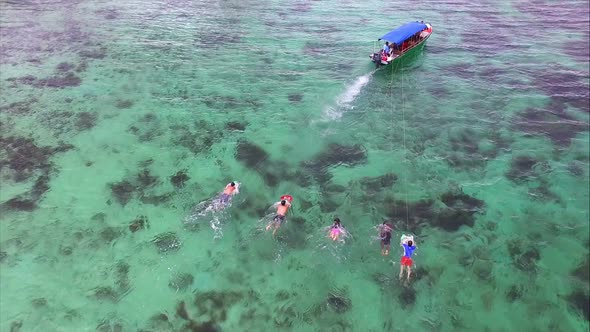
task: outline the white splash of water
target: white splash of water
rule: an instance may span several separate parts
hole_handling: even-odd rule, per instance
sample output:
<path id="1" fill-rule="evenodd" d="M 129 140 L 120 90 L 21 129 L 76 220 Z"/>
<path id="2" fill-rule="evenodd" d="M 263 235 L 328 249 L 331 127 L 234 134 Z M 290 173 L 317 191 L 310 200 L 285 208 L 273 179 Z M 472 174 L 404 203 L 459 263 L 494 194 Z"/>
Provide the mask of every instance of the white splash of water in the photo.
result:
<path id="1" fill-rule="evenodd" d="M 327 107 L 324 111 L 324 120 L 337 120 L 341 118 L 345 111 L 345 110 L 354 108 L 351 105 L 351 104 L 361 92 L 363 87 L 369 83 L 371 78 L 375 71 L 369 73 L 359 77 L 337 98 L 335 106 L 331 106 Z"/>

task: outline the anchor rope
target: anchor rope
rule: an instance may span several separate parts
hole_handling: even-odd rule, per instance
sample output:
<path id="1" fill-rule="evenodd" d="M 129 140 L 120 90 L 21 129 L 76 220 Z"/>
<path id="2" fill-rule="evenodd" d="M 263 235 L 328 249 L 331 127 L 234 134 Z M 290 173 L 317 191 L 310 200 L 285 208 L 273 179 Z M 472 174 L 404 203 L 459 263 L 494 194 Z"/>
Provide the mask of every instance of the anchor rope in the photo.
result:
<path id="1" fill-rule="evenodd" d="M 394 109 L 393 86 L 393 73 L 399 70 L 401 74 L 400 91 L 401 98 L 402 124 L 401 122 L 402 129 L 403 155 L 404 155 L 401 179 L 403 183 L 403 189 L 405 197 L 405 216 L 406 230 L 409 229 L 409 211 L 408 194 L 406 178 L 405 165 L 407 162 L 406 133 L 405 114 L 404 82 L 404 71 L 401 67 L 401 61 L 397 61 L 396 66 L 391 66 L 390 91 L 390 95 L 391 105 L 390 109 L 391 117 L 391 128 L 393 128 L 394 122 L 394 117 L 393 113 Z M 393 141 L 392 139 L 391 149 L 393 152 Z"/>

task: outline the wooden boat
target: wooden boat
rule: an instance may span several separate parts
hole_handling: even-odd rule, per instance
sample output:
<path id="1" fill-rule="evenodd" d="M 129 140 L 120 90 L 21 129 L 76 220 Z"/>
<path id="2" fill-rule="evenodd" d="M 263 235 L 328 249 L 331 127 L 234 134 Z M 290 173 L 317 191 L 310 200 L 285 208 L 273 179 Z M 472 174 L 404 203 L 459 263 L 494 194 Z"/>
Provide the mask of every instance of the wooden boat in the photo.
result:
<path id="1" fill-rule="evenodd" d="M 421 22 L 412 22 L 405 24 L 396 29 L 391 31 L 377 40 L 384 41 L 390 44 L 390 52 L 386 54 L 383 48 L 381 50 L 370 55 L 371 61 L 375 63 L 377 67 L 384 65 L 388 65 L 412 54 L 415 54 L 422 50 L 426 41 L 430 36 L 432 32 L 432 25 Z"/>

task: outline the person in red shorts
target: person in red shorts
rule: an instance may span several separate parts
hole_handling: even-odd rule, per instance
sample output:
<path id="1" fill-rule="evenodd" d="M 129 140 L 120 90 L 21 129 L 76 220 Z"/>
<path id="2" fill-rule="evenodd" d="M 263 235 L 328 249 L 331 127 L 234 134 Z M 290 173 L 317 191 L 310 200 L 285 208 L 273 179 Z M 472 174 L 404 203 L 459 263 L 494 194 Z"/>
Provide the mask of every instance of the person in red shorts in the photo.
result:
<path id="1" fill-rule="evenodd" d="M 407 243 L 402 242 L 402 245 L 404 249 L 404 254 L 401 259 L 401 264 L 399 277 L 401 281 L 403 275 L 404 267 L 406 267 L 407 273 L 407 280 L 409 283 L 411 272 L 411 267 L 413 263 L 411 257 L 413 253 L 413 252 L 416 248 L 417 247 L 413 245 L 412 239 L 406 242 Z"/>

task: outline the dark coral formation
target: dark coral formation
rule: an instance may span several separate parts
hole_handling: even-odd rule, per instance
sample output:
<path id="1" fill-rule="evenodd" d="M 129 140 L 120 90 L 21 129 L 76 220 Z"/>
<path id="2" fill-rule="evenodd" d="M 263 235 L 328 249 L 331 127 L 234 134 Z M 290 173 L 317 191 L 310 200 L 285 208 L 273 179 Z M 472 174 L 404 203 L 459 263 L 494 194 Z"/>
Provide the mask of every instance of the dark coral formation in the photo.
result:
<path id="1" fill-rule="evenodd" d="M 106 243 L 110 243 L 118 238 L 123 235 L 122 230 L 116 227 L 110 227 L 110 226 L 102 229 L 99 233 L 99 237 Z"/>
<path id="2" fill-rule="evenodd" d="M 76 128 L 80 131 L 87 130 L 92 128 L 96 125 L 97 119 L 97 115 L 96 113 L 88 112 L 81 112 L 77 114 L 77 118 L 75 124 Z"/>
<path id="3" fill-rule="evenodd" d="M 50 189 L 49 183 L 50 179 L 49 175 L 43 174 L 38 177 L 35 182 L 30 192 L 31 197 L 35 200 L 37 200 L 46 192 Z"/>
<path id="4" fill-rule="evenodd" d="M 209 108 L 218 109 L 222 111 L 226 111 L 229 109 L 234 109 L 240 106 L 241 103 L 239 99 L 231 96 L 208 96 L 203 98 L 203 101 Z"/>
<path id="5" fill-rule="evenodd" d="M 214 322 L 208 321 L 203 323 L 199 323 L 193 320 L 189 320 L 182 328 L 182 331 L 201 332 L 220 332 L 220 330 Z"/>
<path id="6" fill-rule="evenodd" d="M 162 131 L 160 127 L 159 122 L 149 122 L 145 125 L 140 128 L 132 124 L 127 130 L 127 132 L 131 133 L 137 137 L 140 142 L 147 142 L 151 141 L 155 138 L 162 135 Z"/>
<path id="7" fill-rule="evenodd" d="M 176 291 L 182 291 L 186 290 L 190 287 L 191 287 L 194 281 L 194 278 L 192 274 L 188 273 L 180 273 L 175 275 L 169 280 L 168 286 L 172 289 Z"/>
<path id="8" fill-rule="evenodd" d="M 148 113 L 146 114 L 140 118 L 139 122 L 144 122 L 148 123 L 157 120 L 157 118 L 156 114 L 152 113 Z"/>
<path id="9" fill-rule="evenodd" d="M 464 193 L 462 189 L 456 191 L 449 191 L 445 193 L 441 196 L 441 201 L 448 207 L 453 209 L 457 209 L 469 211 L 480 211 L 484 205 L 484 201 L 468 195 Z"/>
<path id="10" fill-rule="evenodd" d="M 308 239 L 308 232 L 302 227 L 284 227 L 280 235 L 277 237 L 283 242 L 290 248 L 297 249 L 301 249 L 305 248 Z M 301 219 L 296 219 L 297 221 L 301 221 Z"/>
<path id="11" fill-rule="evenodd" d="M 195 294 L 194 304 L 197 308 L 199 316 L 207 315 L 213 322 L 224 322 L 227 318 L 227 312 L 232 305 L 243 299 L 244 295 L 240 292 L 232 291 L 208 291 Z"/>
<path id="12" fill-rule="evenodd" d="M 586 254 L 584 258 L 578 265 L 570 274 L 571 276 L 575 278 L 582 284 L 587 284 L 590 280 L 590 255 Z"/>
<path id="13" fill-rule="evenodd" d="M 235 158 L 249 168 L 253 169 L 261 175 L 265 183 L 269 186 L 274 186 L 278 184 L 280 178 L 285 178 L 287 179 L 291 177 L 290 173 L 287 173 L 288 166 L 284 162 L 274 161 L 270 160 L 267 152 L 259 146 L 246 140 L 240 140 L 237 145 Z"/>
<path id="14" fill-rule="evenodd" d="M 121 109 L 127 109 L 132 107 L 134 103 L 133 101 L 125 99 L 118 99 L 115 104 L 116 108 Z"/>
<path id="15" fill-rule="evenodd" d="M 312 178 L 321 186 L 325 188 L 331 180 L 332 175 L 329 171 L 329 167 L 336 167 L 341 165 L 351 167 L 368 162 L 365 149 L 361 145 L 357 144 L 349 146 L 336 143 L 331 143 L 323 151 L 316 155 L 313 159 L 305 161 L 301 163 L 302 168 L 291 176 L 302 186 L 310 186 Z"/>
<path id="16" fill-rule="evenodd" d="M 520 285 L 512 285 L 506 292 L 506 298 L 509 303 L 512 303 L 521 298 L 522 298 L 524 291 L 524 287 Z"/>
<path id="17" fill-rule="evenodd" d="M 175 130 L 179 132 L 179 135 L 173 138 L 175 144 L 178 144 L 186 148 L 194 154 L 209 152 L 213 145 L 223 137 L 223 132 L 219 130 L 214 126 L 203 120 L 201 120 L 195 123 L 195 130 L 191 130 L 188 126 L 180 126 Z"/>
<path id="18" fill-rule="evenodd" d="M 0 147 L 3 151 L 2 158 L 0 161 L 0 169 L 6 166 L 13 171 L 15 181 L 23 181 L 32 176 L 35 171 L 48 171 L 51 166 L 49 159 L 54 153 L 54 148 L 48 147 L 38 147 L 33 140 L 28 138 L 9 136 L 11 137 L 0 137 Z"/>
<path id="19" fill-rule="evenodd" d="M 478 152 L 479 148 L 479 138 L 475 132 L 475 131 L 469 128 L 461 128 L 463 129 L 453 132 L 449 137 L 449 141 L 451 145 L 452 150 L 457 151 L 461 151 L 471 155 Z"/>
<path id="20" fill-rule="evenodd" d="M 249 142 L 245 140 L 240 140 L 237 145 L 236 152 L 236 159 L 241 162 L 245 164 L 248 168 L 257 168 L 258 165 L 265 162 L 269 156 L 267 152 L 256 144 Z"/>
<path id="21" fill-rule="evenodd" d="M 106 51 L 107 51 L 106 47 L 99 47 L 97 48 L 91 48 L 83 50 L 78 53 L 80 57 L 90 59 L 103 59 L 106 55 Z"/>
<path id="22" fill-rule="evenodd" d="M 244 123 L 236 121 L 230 121 L 225 124 L 225 128 L 226 130 L 235 131 L 244 131 L 246 128 L 248 124 L 247 122 Z"/>
<path id="23" fill-rule="evenodd" d="M 19 83 L 32 86 L 38 88 L 61 88 L 74 87 L 78 86 L 82 83 L 82 79 L 71 72 L 67 72 L 64 74 L 60 73 L 46 78 L 40 79 L 30 75 L 18 78 L 15 81 Z"/>
<path id="24" fill-rule="evenodd" d="M 100 212 L 95 214 L 91 217 L 91 219 L 92 221 L 97 222 L 104 222 L 106 218 L 106 214 L 102 212 Z"/>
<path id="25" fill-rule="evenodd" d="M 416 202 L 408 202 L 401 200 L 397 200 L 390 198 L 386 198 L 383 205 L 387 207 L 386 212 L 387 216 L 395 220 L 402 220 L 399 225 L 413 232 L 417 231 L 421 224 L 429 221 L 435 219 L 435 209 L 433 200 L 420 200 Z"/>
<path id="26" fill-rule="evenodd" d="M 155 205 L 157 206 L 164 203 L 168 202 L 173 197 L 173 193 L 167 193 L 159 195 L 152 195 L 146 194 L 142 192 L 139 198 L 142 203 L 147 204 Z"/>
<path id="27" fill-rule="evenodd" d="M 328 197 L 327 197 L 318 203 L 322 212 L 327 213 L 336 211 L 336 209 L 341 205 Z"/>
<path id="28" fill-rule="evenodd" d="M 117 302 L 119 300 L 119 296 L 118 292 L 111 287 L 109 286 L 102 286 L 94 288 L 89 295 L 98 300 L 105 300 L 113 302 Z"/>
<path id="29" fill-rule="evenodd" d="M 396 182 L 398 178 L 394 173 L 388 173 L 381 176 L 375 177 L 363 177 L 360 181 L 361 186 L 364 191 L 372 193 L 376 193 L 385 189 L 389 189 Z"/>
<path id="30" fill-rule="evenodd" d="M 120 261 L 115 264 L 113 269 L 112 274 L 114 281 L 116 287 L 108 286 L 100 286 L 95 288 L 88 293 L 88 296 L 92 297 L 98 300 L 103 301 L 117 302 L 124 295 L 130 290 L 131 286 L 129 275 L 130 266 L 126 262 Z"/>
<path id="31" fill-rule="evenodd" d="M 436 208 L 434 200 L 422 200 L 415 202 L 407 202 L 390 198 L 385 199 L 384 204 L 388 207 L 387 216 L 394 220 L 398 220 L 397 224 L 413 232 L 417 232 L 425 224 L 440 228 L 450 232 L 458 230 L 461 226 L 467 226 L 472 227 L 475 222 L 476 213 L 483 213 L 484 201 L 478 199 L 470 196 L 459 190 L 446 192 L 441 197 L 441 201 L 447 206 L 443 208 Z"/>
<path id="32" fill-rule="evenodd" d="M 181 318 L 186 320 L 190 320 L 190 317 L 186 308 L 186 303 L 183 301 L 182 301 L 178 303 L 176 307 L 176 315 Z"/>
<path id="33" fill-rule="evenodd" d="M 118 18 L 120 14 L 119 13 L 116 9 L 112 8 L 109 8 L 105 9 L 101 9 L 94 12 L 108 20 L 113 20 Z"/>
<path id="34" fill-rule="evenodd" d="M 516 183 L 521 183 L 530 180 L 530 179 L 538 177 L 539 173 L 535 171 L 535 166 L 541 162 L 533 157 L 527 156 L 518 156 L 512 159 L 510 170 L 506 173 L 506 177 L 512 181 Z"/>
<path id="35" fill-rule="evenodd" d="M 561 106 L 552 105 L 553 109 L 546 110 L 537 108 L 528 108 L 517 115 L 514 121 L 514 127 L 528 134 L 537 135 L 542 135 L 546 136 L 559 146 L 569 146 L 572 140 L 580 133 L 588 132 L 588 123 L 583 122 L 567 114 L 564 109 L 556 108 Z"/>
<path id="36" fill-rule="evenodd" d="M 590 307 L 589 294 L 580 289 L 573 292 L 566 297 L 566 299 L 571 307 L 579 312 L 583 317 L 586 321 L 590 321 Z"/>
<path id="37" fill-rule="evenodd" d="M 145 168 L 138 171 L 138 172 L 135 176 L 109 185 L 113 196 L 117 202 L 124 206 L 134 197 L 138 198 L 143 203 L 157 205 L 167 202 L 172 198 L 173 193 L 155 194 L 151 193 L 156 185 L 160 184 L 159 177 L 152 174 L 149 169 Z M 149 166 L 153 161 L 152 159 L 140 162 L 141 167 Z"/>
<path id="38" fill-rule="evenodd" d="M 130 265 L 122 261 L 119 261 L 115 266 L 115 271 L 114 277 L 118 292 L 122 294 L 126 292 L 130 289 L 131 285 L 129 278 L 129 271 Z"/>
<path id="39" fill-rule="evenodd" d="M 171 176 L 170 175 L 170 180 L 174 187 L 179 188 L 185 187 L 184 186 L 186 181 L 187 181 L 191 178 L 187 175 L 187 171 L 186 169 L 178 171 L 175 175 Z"/>
<path id="40" fill-rule="evenodd" d="M 545 179 L 541 178 L 537 183 L 537 185 L 529 189 L 528 194 L 537 200 L 546 201 L 561 202 L 561 199 L 557 194 L 550 190 L 550 185 Z"/>
<path id="41" fill-rule="evenodd" d="M 293 93 L 288 95 L 288 100 L 292 103 L 297 103 L 302 101 L 303 99 L 303 94 L 299 93 Z"/>
<path id="42" fill-rule="evenodd" d="M 39 308 L 47 306 L 47 300 L 44 298 L 36 298 L 31 301 L 32 306 L 36 308 Z"/>
<path id="43" fill-rule="evenodd" d="M 413 287 L 407 286 L 403 287 L 402 287 L 401 291 L 398 296 L 398 299 L 402 306 L 407 308 L 408 307 L 413 306 L 416 300 L 416 291 Z"/>
<path id="44" fill-rule="evenodd" d="M 588 164 L 586 162 L 586 164 L 578 160 L 574 160 L 574 161 L 569 162 L 566 167 L 569 173 L 576 177 L 581 177 L 585 175 L 589 168 Z"/>
<path id="45" fill-rule="evenodd" d="M 133 195 L 137 189 L 137 187 L 128 181 L 126 180 L 120 182 L 114 183 L 110 185 L 112 193 L 115 198 L 121 205 L 125 206 L 133 196 Z"/>
<path id="46" fill-rule="evenodd" d="M 146 228 L 149 228 L 149 224 L 148 220 L 146 216 L 138 216 L 129 226 L 129 230 L 133 233 Z"/>
<path id="47" fill-rule="evenodd" d="M 178 251 L 182 247 L 182 243 L 176 234 L 172 232 L 168 232 L 157 235 L 152 241 L 156 246 L 159 252 L 162 254 Z"/>
<path id="48" fill-rule="evenodd" d="M 101 332 L 123 332 L 123 325 L 119 322 L 115 320 L 116 321 L 107 320 L 109 319 L 105 319 L 100 322 L 99 323 L 96 328 L 96 331 Z"/>
<path id="49" fill-rule="evenodd" d="M 144 169 L 137 174 L 136 180 L 140 185 L 141 187 L 146 188 L 154 186 L 158 181 L 158 177 L 156 176 L 151 175 L 150 171 L 148 169 Z"/>
<path id="50" fill-rule="evenodd" d="M 56 67 L 56 71 L 59 72 L 67 72 L 74 69 L 76 66 L 73 64 L 66 62 L 61 62 L 63 63 L 59 63 Z"/>
<path id="51" fill-rule="evenodd" d="M 3 208 L 16 211 L 27 211 L 29 212 L 34 210 L 38 207 L 37 206 L 36 202 L 30 199 L 19 197 L 14 197 L 3 203 L 2 206 Z"/>
<path id="52" fill-rule="evenodd" d="M 500 149 L 508 147 L 510 143 L 508 139 L 503 137 L 496 131 L 491 132 L 485 137 L 481 137 L 473 129 L 467 128 L 463 128 L 449 132 L 449 143 L 451 147 L 451 151 L 446 154 L 445 160 L 450 166 L 462 169 L 467 169 L 480 167 L 484 166 L 487 161 L 496 157 Z M 494 143 L 493 147 L 488 148 L 484 148 L 479 144 L 483 141 L 490 141 Z"/>
<path id="53" fill-rule="evenodd" d="M 359 144 L 349 146 L 336 143 L 332 143 L 327 146 L 327 148 L 315 157 L 312 161 L 313 165 L 322 168 L 341 165 L 353 167 L 359 164 L 363 164 L 367 162 L 366 150 Z"/>
<path id="54" fill-rule="evenodd" d="M 18 115 L 21 115 L 30 113 L 32 109 L 32 104 L 36 103 L 37 99 L 34 98 L 26 101 L 14 102 L 5 106 L 0 106 L 0 112 L 2 113 L 6 113 Z"/>
<path id="55" fill-rule="evenodd" d="M 73 252 L 73 248 L 69 246 L 60 246 L 59 253 L 64 256 L 70 256 Z"/>
<path id="56" fill-rule="evenodd" d="M 526 272 L 532 273 L 536 272 L 537 268 L 536 264 L 540 257 L 540 250 L 531 243 L 527 244 L 523 243 L 521 239 L 512 239 L 507 244 L 507 248 L 514 265 L 519 269 Z"/>
<path id="57" fill-rule="evenodd" d="M 447 231 L 454 231 L 458 230 L 461 226 L 465 225 L 471 227 L 474 225 L 475 219 L 473 215 L 474 211 L 461 210 L 457 210 L 448 208 L 440 211 L 435 219 L 430 223 L 441 228 Z"/>
<path id="58" fill-rule="evenodd" d="M 166 314 L 162 313 L 160 313 L 152 316 L 149 320 L 147 327 L 147 331 L 145 330 L 140 330 L 145 332 L 152 331 L 173 331 L 173 326 L 169 318 Z"/>
<path id="59" fill-rule="evenodd" d="M 43 126 L 51 130 L 52 133 L 57 137 L 64 136 L 69 137 L 71 133 L 84 131 L 93 127 L 96 123 L 96 114 L 89 112 L 82 112 L 60 111 L 53 112 L 44 112 L 40 113 L 39 120 Z"/>
<path id="60" fill-rule="evenodd" d="M 348 311 L 352 308 L 352 301 L 345 295 L 334 292 L 329 294 L 326 299 L 326 302 L 329 309 L 339 314 L 344 313 Z"/>
<path id="61" fill-rule="evenodd" d="M 588 103 L 590 96 L 590 92 L 587 74 L 575 71 L 559 66 L 555 66 L 553 70 L 543 70 L 535 74 L 535 79 L 534 84 L 546 94 L 551 97 L 552 103 L 554 104 L 553 108 L 560 110 L 565 108 L 566 105 L 573 106 L 586 113 L 590 112 L 590 103 Z"/>
<path id="62" fill-rule="evenodd" d="M 17 332 L 21 329 L 23 324 L 22 320 L 18 320 L 11 322 L 10 328 L 10 332 Z"/>
<path id="63" fill-rule="evenodd" d="M 6 167 L 10 170 L 13 180 L 17 182 L 22 182 L 37 174 L 40 174 L 37 178 L 30 191 L 20 196 L 13 198 L 2 204 L 3 209 L 22 211 L 33 211 L 36 207 L 36 202 L 42 198 L 43 194 L 49 190 L 50 173 L 53 171 L 53 163 L 49 160 L 54 154 L 68 151 L 74 147 L 72 145 L 61 142 L 55 147 L 40 147 L 35 144 L 34 140 L 27 138 L 10 136 L 5 138 L 0 136 L 0 170 Z"/>

